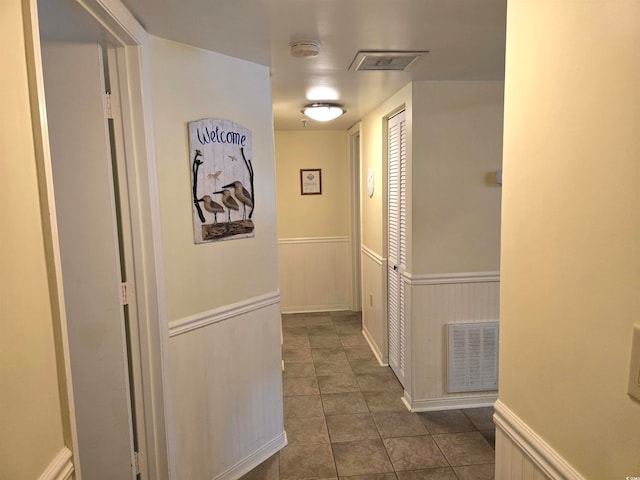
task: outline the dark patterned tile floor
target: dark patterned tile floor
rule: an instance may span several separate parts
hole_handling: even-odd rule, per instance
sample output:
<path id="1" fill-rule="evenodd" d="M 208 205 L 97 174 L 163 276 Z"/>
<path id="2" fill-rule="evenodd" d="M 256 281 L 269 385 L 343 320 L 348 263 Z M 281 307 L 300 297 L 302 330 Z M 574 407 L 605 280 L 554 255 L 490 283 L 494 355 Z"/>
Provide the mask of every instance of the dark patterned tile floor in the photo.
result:
<path id="1" fill-rule="evenodd" d="M 495 433 L 492 407 L 417 413 L 408 412 L 401 400 L 403 390 L 390 368 L 380 366 L 361 333 L 361 316 L 351 312 L 322 313 L 283 315 L 283 385 L 285 426 L 289 445 L 244 476 L 240 480 L 465 480 L 469 479 L 490 480 L 494 479 Z"/>

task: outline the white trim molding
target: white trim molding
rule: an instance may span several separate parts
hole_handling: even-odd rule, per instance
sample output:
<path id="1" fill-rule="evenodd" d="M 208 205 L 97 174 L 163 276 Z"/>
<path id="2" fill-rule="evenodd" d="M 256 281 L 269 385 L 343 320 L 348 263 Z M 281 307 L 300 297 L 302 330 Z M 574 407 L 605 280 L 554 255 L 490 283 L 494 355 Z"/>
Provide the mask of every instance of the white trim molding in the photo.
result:
<path id="1" fill-rule="evenodd" d="M 169 323 L 169 337 L 174 337 L 213 324 L 257 310 L 279 303 L 280 299 L 279 291 L 275 291 L 238 302 L 176 320 Z"/>
<path id="2" fill-rule="evenodd" d="M 406 391 L 403 400 L 411 412 L 421 412 L 445 410 L 475 408 L 492 406 L 498 397 L 497 393 L 483 394 L 429 399 L 413 400 Z"/>
<path id="3" fill-rule="evenodd" d="M 281 450 L 288 444 L 286 432 L 283 433 L 267 443 L 256 451 L 243 459 L 219 475 L 213 478 L 215 480 L 234 480 L 241 477 Z"/>
<path id="4" fill-rule="evenodd" d="M 326 243 L 349 243 L 349 237 L 345 236 L 337 236 L 333 237 L 306 237 L 286 238 L 282 238 L 278 239 L 278 245 L 297 244 L 303 244 Z"/>
<path id="5" fill-rule="evenodd" d="M 312 313 L 329 312 L 333 312 L 350 311 L 350 305 L 346 303 L 342 304 L 320 305 L 299 306 L 299 305 L 290 307 L 282 306 L 281 309 L 281 314 L 297 314 Z"/>
<path id="6" fill-rule="evenodd" d="M 383 265 L 386 260 L 386 259 L 364 245 L 361 245 L 361 252 L 364 254 L 376 263 L 381 266 Z"/>
<path id="7" fill-rule="evenodd" d="M 40 476 L 38 480 L 69 480 L 72 476 L 74 472 L 74 466 L 72 462 L 72 453 L 68 448 L 63 447 L 46 469 Z"/>
<path id="8" fill-rule="evenodd" d="M 472 283 L 495 282 L 500 282 L 500 272 L 496 271 L 490 271 L 488 272 L 477 272 L 455 273 L 421 274 L 414 275 L 408 272 L 404 272 L 405 279 L 412 285 L 428 285 L 449 284 Z"/>
<path id="9" fill-rule="evenodd" d="M 388 363 L 383 360 L 384 356 L 383 355 L 365 326 L 363 326 L 362 333 L 370 348 L 374 354 L 380 366 L 389 366 Z"/>
<path id="10" fill-rule="evenodd" d="M 494 421 L 498 430 L 496 439 L 499 443 L 508 440 L 526 456 L 541 473 L 554 480 L 586 480 L 583 476 L 579 473 L 557 452 L 502 402 L 498 399 L 494 406 Z M 496 448 L 496 478 L 506 480 L 519 480 L 511 476 L 511 472 L 507 472 L 505 476 L 499 477 L 497 473 L 509 468 L 501 464 L 508 460 L 501 455 L 502 448 L 511 448 L 507 445 L 503 445 L 500 449 L 497 443 Z M 504 441 L 500 436 L 504 433 Z"/>

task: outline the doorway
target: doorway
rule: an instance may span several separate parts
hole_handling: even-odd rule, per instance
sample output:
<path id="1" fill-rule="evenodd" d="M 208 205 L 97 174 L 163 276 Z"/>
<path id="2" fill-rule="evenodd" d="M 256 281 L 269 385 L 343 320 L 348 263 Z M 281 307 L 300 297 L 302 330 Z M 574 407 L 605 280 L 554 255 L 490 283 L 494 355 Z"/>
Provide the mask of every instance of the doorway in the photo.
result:
<path id="1" fill-rule="evenodd" d="M 27 16 L 31 34 L 30 69 L 32 103 L 41 107 L 34 117 L 41 180 L 50 217 L 45 222 L 45 233 L 50 235 L 50 267 L 53 280 L 54 308 L 61 338 L 58 347 L 64 380 L 61 395 L 69 423 L 65 441 L 74 454 L 75 478 L 169 478 L 162 351 L 167 342 L 166 328 L 160 328 L 165 316 L 160 299 L 160 253 L 153 240 L 159 236 L 160 226 L 153 187 L 156 183 L 153 166 L 148 162 L 152 139 L 146 133 L 140 58 L 143 31 L 133 18 L 121 17 L 99 5 L 88 5 L 61 0 L 30 1 Z"/>
<path id="2" fill-rule="evenodd" d="M 402 110 L 388 119 L 388 132 L 387 143 L 388 147 L 387 208 L 387 240 L 388 256 L 387 279 L 388 288 L 387 301 L 389 364 L 402 385 L 406 388 L 406 363 L 407 344 L 406 331 L 407 321 L 405 313 L 406 289 L 404 277 L 406 269 L 406 190 L 407 186 L 406 165 L 406 112 Z"/>
<path id="3" fill-rule="evenodd" d="M 351 187 L 351 251 L 351 273 L 352 277 L 351 286 L 352 289 L 350 303 L 350 307 L 351 311 L 361 311 L 362 307 L 361 240 L 361 204 L 360 197 L 361 193 L 360 142 L 360 129 L 359 124 L 349 130 L 349 144 Z"/>
<path id="4" fill-rule="evenodd" d="M 136 323 L 129 321 L 130 308 L 122 293 L 127 276 L 120 216 L 125 196 L 120 194 L 120 181 L 113 167 L 118 161 L 113 157 L 112 120 L 107 120 L 107 99 L 104 79 L 103 48 L 99 43 L 49 41 L 42 39 L 43 67 L 49 134 L 68 332 L 78 443 L 77 465 L 86 478 L 99 478 L 101 472 L 109 471 L 118 478 L 135 478 L 135 433 L 133 399 L 133 376 L 129 338 Z"/>

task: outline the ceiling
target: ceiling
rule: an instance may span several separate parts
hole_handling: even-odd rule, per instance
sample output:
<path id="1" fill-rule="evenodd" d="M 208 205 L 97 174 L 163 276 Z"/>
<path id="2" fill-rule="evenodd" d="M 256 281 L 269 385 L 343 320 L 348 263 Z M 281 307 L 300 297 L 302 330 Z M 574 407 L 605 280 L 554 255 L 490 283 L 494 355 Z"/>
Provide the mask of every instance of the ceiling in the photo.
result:
<path id="1" fill-rule="evenodd" d="M 411 80 L 504 80 L 506 0 L 122 0 L 150 34 L 265 65 L 271 68 L 275 130 L 295 130 L 303 128 L 301 108 L 312 100 L 307 97 L 313 87 L 327 87 L 335 90 L 335 98 L 317 98 L 313 100 L 331 100 L 342 104 L 348 112 L 338 119 L 327 123 L 308 120 L 306 129 L 344 130 L 348 128 Z M 419 59 L 409 72 L 353 72 L 348 69 L 358 50 L 429 50 L 429 54 Z M 314 58 L 293 58 L 289 51 L 289 43 L 302 39 L 317 40 L 321 45 L 320 55 Z"/>

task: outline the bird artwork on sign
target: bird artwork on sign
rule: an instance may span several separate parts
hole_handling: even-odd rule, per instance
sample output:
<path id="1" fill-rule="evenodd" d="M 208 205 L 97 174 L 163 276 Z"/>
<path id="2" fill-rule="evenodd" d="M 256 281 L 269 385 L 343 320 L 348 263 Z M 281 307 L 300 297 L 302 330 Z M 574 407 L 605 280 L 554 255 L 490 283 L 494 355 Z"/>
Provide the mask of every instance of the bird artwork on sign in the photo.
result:
<path id="1" fill-rule="evenodd" d="M 213 213 L 214 217 L 214 225 L 217 225 L 217 214 L 225 212 L 223 206 L 213 200 L 210 195 L 205 195 L 199 201 L 204 202 L 204 208 L 208 213 Z"/>
<path id="2" fill-rule="evenodd" d="M 254 174 L 252 162 L 252 146 L 251 131 L 245 127 L 230 120 L 215 118 L 204 118 L 189 122 L 189 146 L 192 183 L 192 210 L 195 244 L 201 243 L 253 237 L 255 228 L 253 214 L 255 207 Z M 228 218 L 224 222 L 225 212 Z"/>
<path id="3" fill-rule="evenodd" d="M 252 197 L 240 181 L 235 181 L 227 185 L 223 186 L 223 188 L 233 188 L 235 197 L 239 201 L 243 204 L 243 220 L 246 220 L 246 208 L 247 206 L 251 208 L 253 207 L 253 202 Z"/>
<path id="4" fill-rule="evenodd" d="M 230 217 L 232 210 L 239 211 L 239 206 L 235 199 L 232 197 L 231 193 L 228 189 L 224 189 L 221 191 L 213 192 L 213 194 L 222 194 L 222 201 L 223 205 L 227 208 L 228 216 L 228 224 L 232 223 L 231 222 Z"/>

